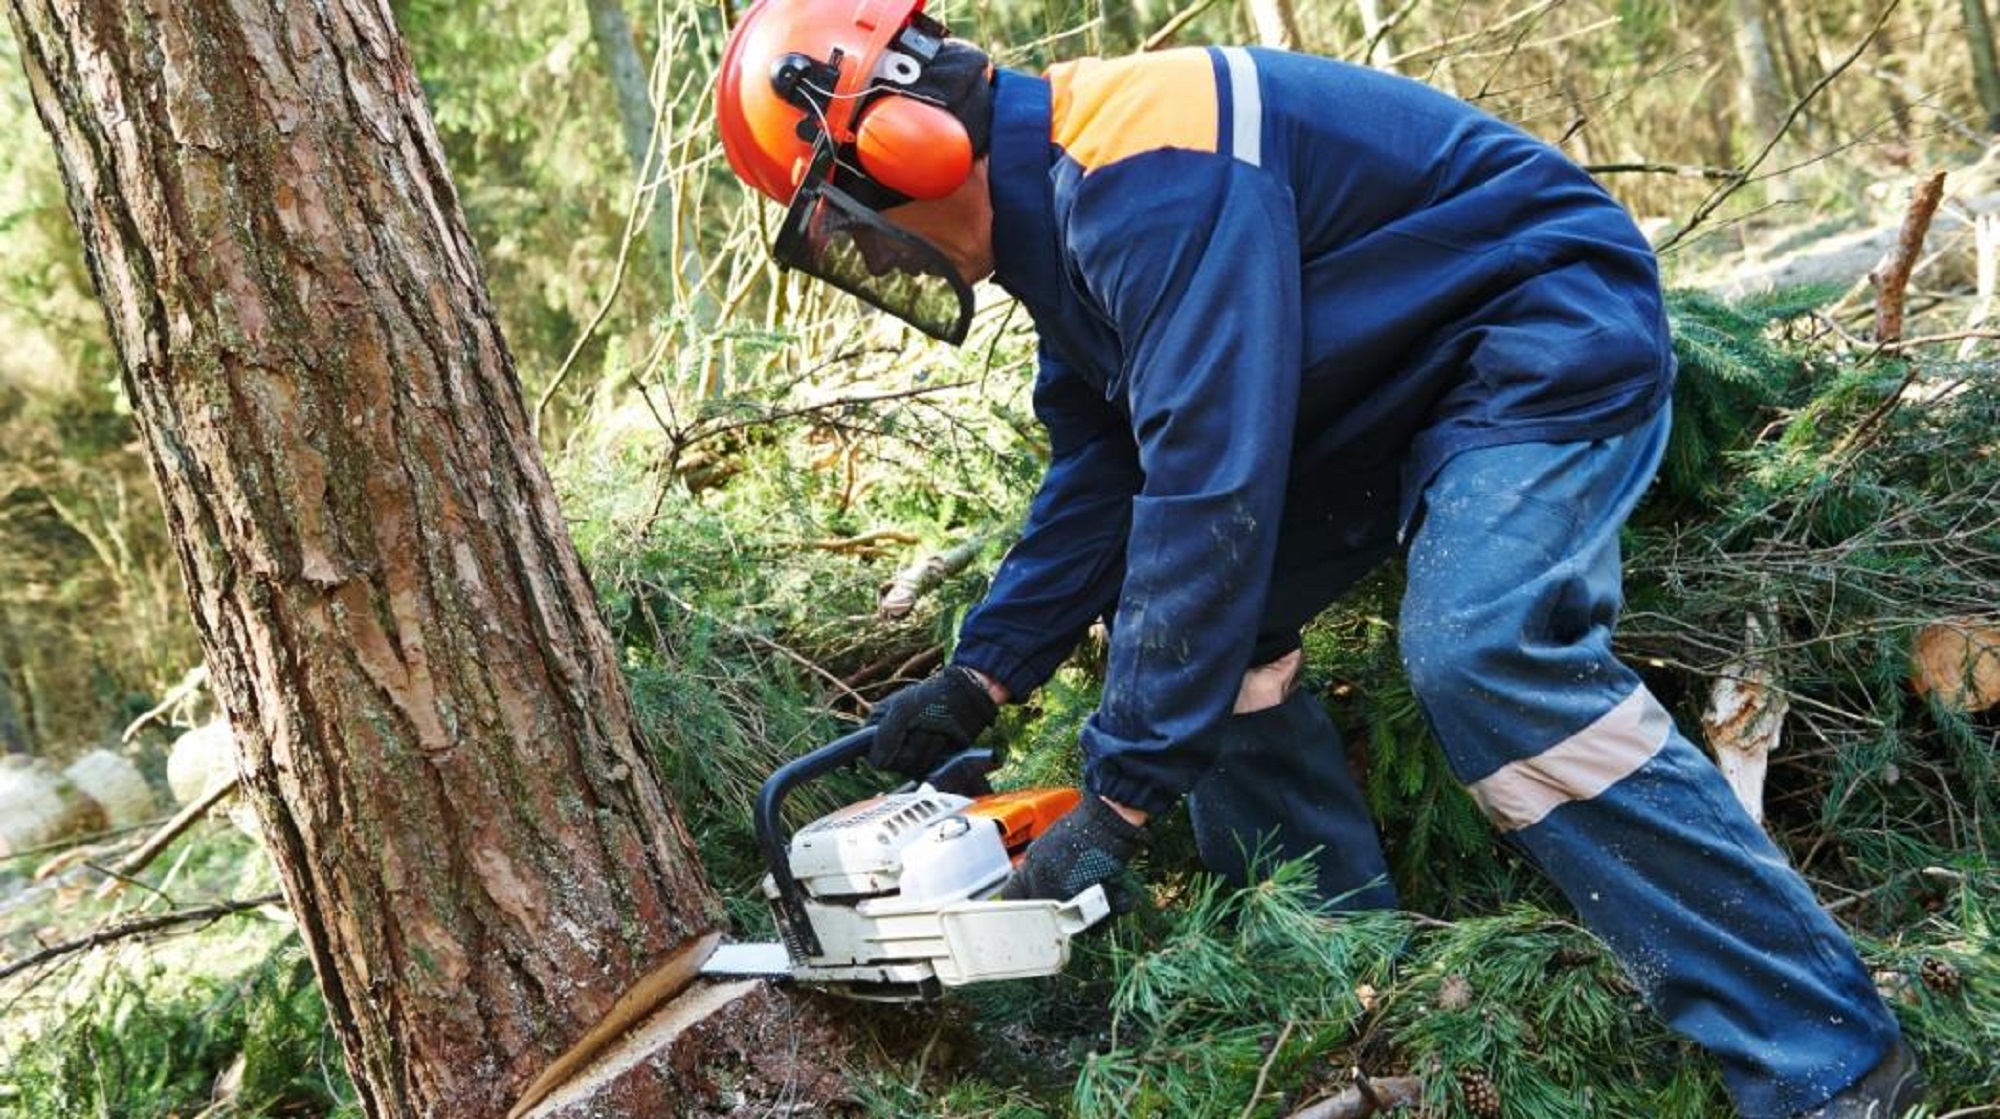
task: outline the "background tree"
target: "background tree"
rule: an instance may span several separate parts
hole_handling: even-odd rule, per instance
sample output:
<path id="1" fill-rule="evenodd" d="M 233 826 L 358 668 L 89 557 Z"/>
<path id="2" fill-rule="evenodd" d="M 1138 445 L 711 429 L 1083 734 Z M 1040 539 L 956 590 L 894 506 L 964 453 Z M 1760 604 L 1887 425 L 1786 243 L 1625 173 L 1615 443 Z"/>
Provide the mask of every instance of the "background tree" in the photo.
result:
<path id="1" fill-rule="evenodd" d="M 2000 132 L 2000 62 L 1996 62 L 1993 32 L 1984 0 L 1962 0 L 1966 38 L 1980 104 L 1985 116 L 1985 127 L 1988 132 Z"/>
<path id="2" fill-rule="evenodd" d="M 1728 196 L 1663 258 L 1676 284 L 1713 289 L 1898 225 L 1913 169 L 1950 167 L 1948 193 L 1910 291 L 1910 346 L 1883 352 L 1841 336 L 1867 330 L 1869 296 L 1823 292 L 1726 307 L 1680 295 L 1672 308 L 1682 352 L 1675 466 L 1632 527 L 1627 654 L 1690 727 L 1719 676 L 1753 650 L 1778 667 L 1792 709 L 1767 776 L 1766 825 L 1851 930 L 1928 1063 L 1939 1113 L 1990 1104 L 2000 1069 L 1997 709 L 1967 713 L 1908 684 L 1911 639 L 1934 618 L 1993 628 L 1996 385 L 1987 337 L 1914 345 L 1971 326 L 1973 239 L 1959 215 L 1990 209 L 1995 183 L 1960 4 L 1846 0 L 1764 11 L 1783 87 L 1804 104 L 1787 146 L 1746 181 L 1732 0 L 1387 0 L 1293 6 L 1303 49 L 1383 65 L 1445 88 L 1564 147 L 1663 238 L 1723 186 Z M 869 700 L 937 664 L 1019 517 L 1047 449 L 1029 408 L 1034 341 L 1018 308 L 988 299 L 968 347 L 949 352 L 768 261 L 774 206 L 742 195 L 715 145 L 708 94 L 733 0 L 625 0 L 624 13 L 649 79 L 683 274 L 654 275 L 613 86 L 594 46 L 588 0 L 393 0 L 494 308 L 531 401 L 549 393 L 540 442 L 627 679 L 639 733 L 740 936 L 768 934 L 745 810 L 772 767 L 836 733 Z M 1424 1079 L 1427 1110 L 1454 1118 L 1493 1088 L 1516 1119 L 1562 1119 L 1587 1095 L 1601 1113 L 1700 1119 L 1727 1111 L 1713 1071 L 1632 1004 L 1615 966 L 1491 834 L 1437 760 L 1395 657 L 1393 569 L 1311 629 L 1312 686 L 1364 756 L 1403 898 L 1426 917 L 1325 926 L 1280 888 L 1231 899 L 1196 872 L 1186 832 L 1165 820 L 1151 870 L 1160 909 L 1086 945 L 1061 981 L 967 992 L 917 1015 L 918 1045 L 887 1044 L 852 1080 L 863 1106 L 882 1114 L 1281 1115 L 1323 1094 L 1355 1094 L 1341 1070 Z M 15 693 L 33 752 L 61 763 L 118 730 L 196 662 L 191 626 L 155 633 L 144 588 L 171 549 L 139 477 L 147 472 L 53 158 L 0 21 L 0 626 L 12 625 Z M 360 1114 L 304 951 L 290 926 L 238 905 L 234 916 L 143 943 L 120 941 L 0 981 L 0 1111 L 39 1115 Z M 0 861 L 0 972 L 47 942 L 136 914 L 240 904 L 278 888 L 266 859 L 221 820 L 201 821 L 111 902 L 93 900 L 122 838 Z M 1208 0 L 938 0 L 935 10 L 1006 65 L 1031 70 L 1075 54 L 1255 39 L 1249 5 Z M 1006 784 L 1074 781 L 1076 727 L 1095 706 L 1102 665 L 1086 651 L 995 731 L 1011 749 Z M 878 592 L 902 570 L 970 545 L 978 557 L 894 621 L 878 615 Z M 825 1047 L 792 1037 L 790 1004 L 761 1051 L 777 1091 Z M 1745 649 L 1747 603 L 1771 609 L 1770 650 Z M 160 743 L 141 737 L 127 751 L 157 770 Z M 713 1078 L 720 1092 L 745 1089 L 740 1065 Z M 1785 167 L 1786 206 L 1764 176 Z"/>
<path id="3" fill-rule="evenodd" d="M 374 1115 L 493 1115 L 644 977 L 696 943 L 717 916 L 678 821 L 638 748 L 618 664 L 526 428 L 519 391 L 410 61 L 383 5 L 12 0 L 8 7 L 36 104 L 55 148 L 186 578 L 204 653 L 238 734 L 243 772 L 366 1107 Z M 616 1106 L 637 1114 L 662 1109 L 666 1083 L 633 1083 Z"/>
<path id="4" fill-rule="evenodd" d="M 12 667 L 13 663 L 11 634 L 3 619 L 0 619 L 0 753 L 25 753 L 28 745 L 13 696 Z"/>

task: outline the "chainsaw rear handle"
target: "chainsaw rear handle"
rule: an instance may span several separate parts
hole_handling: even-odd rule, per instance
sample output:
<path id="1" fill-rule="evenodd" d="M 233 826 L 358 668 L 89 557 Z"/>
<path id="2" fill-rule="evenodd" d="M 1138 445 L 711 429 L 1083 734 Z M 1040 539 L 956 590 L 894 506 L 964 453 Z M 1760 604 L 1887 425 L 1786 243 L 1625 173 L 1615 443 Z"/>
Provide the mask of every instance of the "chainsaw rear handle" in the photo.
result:
<path id="1" fill-rule="evenodd" d="M 783 823 L 782 806 L 797 787 L 865 759 L 874 741 L 877 727 L 870 724 L 782 765 L 763 783 L 754 816 L 754 827 L 759 848 L 778 893 L 774 906 L 781 936 L 796 963 L 821 955 L 822 946 L 807 914 L 805 892 L 790 870 L 789 845 L 791 835 Z M 967 749 L 947 760 L 928 775 L 926 781 L 939 790 L 979 796 L 992 790 L 984 778 L 998 763 L 991 749 Z"/>

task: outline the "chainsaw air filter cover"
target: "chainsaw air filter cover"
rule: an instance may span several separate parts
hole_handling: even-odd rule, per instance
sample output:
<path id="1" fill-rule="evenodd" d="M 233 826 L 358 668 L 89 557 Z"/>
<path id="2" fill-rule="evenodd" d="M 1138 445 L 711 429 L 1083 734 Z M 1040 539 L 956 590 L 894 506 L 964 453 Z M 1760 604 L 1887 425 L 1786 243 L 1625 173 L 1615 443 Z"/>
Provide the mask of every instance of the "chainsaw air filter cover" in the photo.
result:
<path id="1" fill-rule="evenodd" d="M 991 818 L 965 815 L 970 799 L 922 787 L 912 792 L 894 793 L 862 801 L 807 825 L 792 837 L 789 869 L 813 898 L 855 898 L 892 894 L 905 906 L 949 897 L 962 898 L 1005 877 L 1011 867 L 998 825 Z"/>

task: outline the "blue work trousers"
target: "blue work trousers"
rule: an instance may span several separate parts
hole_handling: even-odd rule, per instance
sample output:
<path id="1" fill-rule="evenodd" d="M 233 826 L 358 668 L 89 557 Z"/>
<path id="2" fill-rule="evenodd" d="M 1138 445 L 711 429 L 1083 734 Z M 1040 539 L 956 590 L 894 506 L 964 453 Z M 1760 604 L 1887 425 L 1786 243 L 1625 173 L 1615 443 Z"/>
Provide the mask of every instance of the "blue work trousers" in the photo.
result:
<path id="1" fill-rule="evenodd" d="M 1668 1024 L 1714 1054 L 1743 1116 L 1780 1119 L 1821 1103 L 1866 1073 L 1892 1046 L 1899 1030 L 1844 934 L 1700 752 L 1610 647 L 1623 600 L 1619 530 L 1658 468 L 1670 421 L 1664 412 L 1631 434 L 1593 442 L 1512 445 L 1461 453 L 1429 482 L 1408 557 L 1408 586 L 1400 614 L 1401 651 L 1414 691 L 1452 767 L 1493 822 L 1550 876 Z M 1249 733 L 1256 750 L 1227 753 L 1190 798 L 1204 857 L 1224 850 L 1223 828 L 1202 824 L 1254 815 L 1258 796 L 1293 807 L 1275 818 L 1282 851 L 1326 844 L 1324 887 L 1345 885 L 1382 862 L 1358 796 L 1321 794 L 1347 780 L 1338 740 L 1306 719 L 1288 751 Z M 1250 782 L 1280 781 L 1286 794 L 1238 791 Z M 1224 730 L 1246 738 L 1242 715 Z"/>

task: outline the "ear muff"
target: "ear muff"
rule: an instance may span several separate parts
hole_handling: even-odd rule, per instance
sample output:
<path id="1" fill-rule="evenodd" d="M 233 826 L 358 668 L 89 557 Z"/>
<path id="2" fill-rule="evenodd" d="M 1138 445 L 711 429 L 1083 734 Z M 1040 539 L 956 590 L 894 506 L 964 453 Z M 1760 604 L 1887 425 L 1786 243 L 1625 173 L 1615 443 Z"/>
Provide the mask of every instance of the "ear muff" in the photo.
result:
<path id="1" fill-rule="evenodd" d="M 964 127 L 951 112 L 935 105 L 893 94 L 881 97 L 865 110 L 855 129 L 856 154 L 862 170 L 878 184 L 915 199 L 940 199 L 955 190 L 969 177 L 973 162 L 972 143 Z"/>

